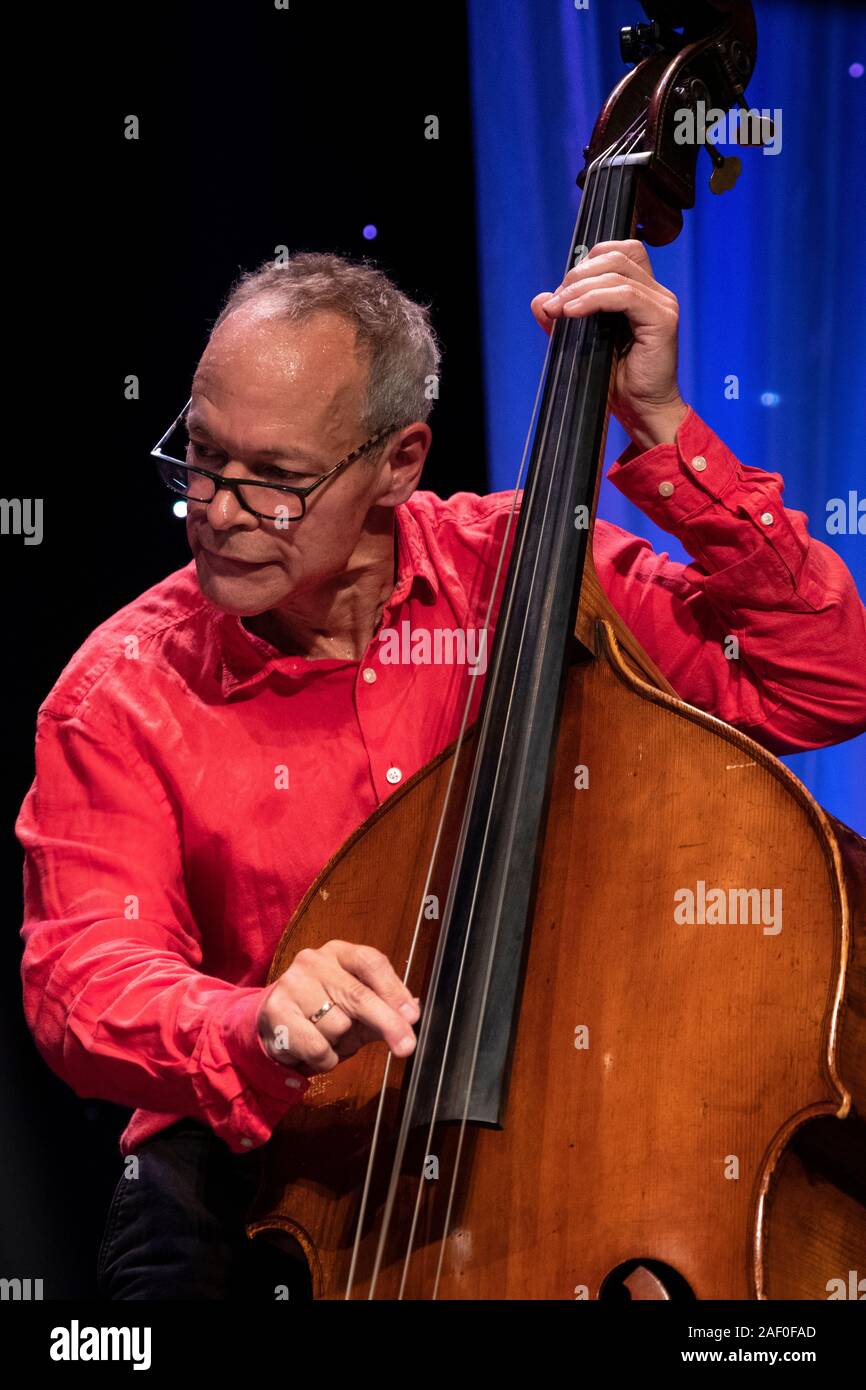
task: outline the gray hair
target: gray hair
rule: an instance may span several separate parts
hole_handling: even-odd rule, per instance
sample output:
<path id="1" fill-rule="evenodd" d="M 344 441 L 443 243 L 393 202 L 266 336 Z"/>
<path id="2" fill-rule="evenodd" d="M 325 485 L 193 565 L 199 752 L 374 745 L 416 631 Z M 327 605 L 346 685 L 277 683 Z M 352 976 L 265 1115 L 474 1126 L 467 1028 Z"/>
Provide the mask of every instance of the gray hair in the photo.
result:
<path id="1" fill-rule="evenodd" d="M 417 303 L 401 292 L 385 274 L 366 262 L 356 263 L 332 254 L 297 253 L 280 265 L 269 260 L 254 270 L 243 273 L 231 288 L 212 332 L 235 310 L 260 296 L 274 299 L 280 316 L 291 322 L 303 322 L 317 312 L 327 310 L 343 316 L 356 327 L 356 344 L 369 353 L 369 372 L 360 428 L 370 436 L 395 423 L 402 425 L 415 420 L 427 421 L 437 392 L 441 350 L 429 318 L 429 306 Z"/>

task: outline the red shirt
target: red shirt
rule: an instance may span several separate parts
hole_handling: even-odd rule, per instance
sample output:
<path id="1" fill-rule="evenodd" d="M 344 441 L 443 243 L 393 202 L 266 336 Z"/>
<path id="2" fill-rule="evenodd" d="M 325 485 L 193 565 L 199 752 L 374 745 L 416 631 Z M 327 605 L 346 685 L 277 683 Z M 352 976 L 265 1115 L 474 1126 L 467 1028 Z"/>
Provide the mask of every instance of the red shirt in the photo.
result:
<path id="1" fill-rule="evenodd" d="M 310 1083 L 266 1054 L 255 1025 L 269 963 L 284 927 L 312 879 L 356 827 L 457 734 L 467 680 L 482 685 L 465 664 L 388 662 L 382 632 L 479 631 L 512 496 L 418 493 L 396 509 L 398 581 L 362 661 L 286 657 L 202 597 L 190 562 L 99 625 L 71 660 L 37 713 L 36 774 L 15 826 L 26 853 L 23 976 L 25 1015 L 44 1060 L 80 1095 L 138 1107 L 120 1142 L 124 1155 L 178 1118 L 190 1116 L 209 1124 L 234 1152 L 260 1145 Z M 610 599 L 683 699 L 748 732 L 776 753 L 822 746 L 866 730 L 866 614 L 845 565 L 829 548 L 809 537 L 803 514 L 783 509 L 781 476 L 743 466 L 691 410 L 672 445 L 625 453 L 608 474 L 622 492 L 681 541 L 696 563 L 683 567 L 620 528 L 598 520 L 594 536 L 595 567 Z M 728 634 L 740 640 L 739 660 L 724 654 Z"/>

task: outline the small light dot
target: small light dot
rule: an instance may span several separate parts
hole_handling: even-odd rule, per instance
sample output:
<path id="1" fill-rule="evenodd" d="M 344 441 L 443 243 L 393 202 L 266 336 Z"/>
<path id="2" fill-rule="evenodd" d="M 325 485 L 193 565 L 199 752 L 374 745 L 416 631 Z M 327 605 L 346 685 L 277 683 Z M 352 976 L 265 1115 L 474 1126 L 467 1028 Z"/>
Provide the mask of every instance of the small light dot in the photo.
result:
<path id="1" fill-rule="evenodd" d="M 187 514 L 187 503 L 182 500 L 174 502 L 172 510 L 175 516 L 181 519 L 185 518 Z"/>
<path id="2" fill-rule="evenodd" d="M 768 391 L 763 393 L 760 398 L 761 404 L 766 407 L 774 407 L 780 404 L 781 398 L 779 394 L 775 392 Z"/>
<path id="3" fill-rule="evenodd" d="M 853 62 L 848 69 L 850 77 L 857 78 L 862 77 L 864 72 L 864 64 L 859 62 Z"/>
<path id="4" fill-rule="evenodd" d="M 367 224 L 363 229 L 362 235 L 367 240 L 372 240 L 376 238 L 378 234 L 378 231 L 375 225 L 371 224 Z"/>

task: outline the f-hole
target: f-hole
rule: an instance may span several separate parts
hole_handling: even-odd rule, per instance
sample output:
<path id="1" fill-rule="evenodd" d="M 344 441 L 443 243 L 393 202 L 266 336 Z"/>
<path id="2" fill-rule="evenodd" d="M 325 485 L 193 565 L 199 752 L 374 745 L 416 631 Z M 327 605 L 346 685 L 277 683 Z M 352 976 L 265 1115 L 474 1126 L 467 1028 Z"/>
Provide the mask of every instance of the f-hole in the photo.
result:
<path id="1" fill-rule="evenodd" d="M 686 1280 L 671 1266 L 663 1262 L 644 1257 L 621 1263 L 608 1273 L 601 1284 L 598 1297 L 599 1301 L 621 1302 L 634 1301 L 696 1301 L 694 1293 Z"/>

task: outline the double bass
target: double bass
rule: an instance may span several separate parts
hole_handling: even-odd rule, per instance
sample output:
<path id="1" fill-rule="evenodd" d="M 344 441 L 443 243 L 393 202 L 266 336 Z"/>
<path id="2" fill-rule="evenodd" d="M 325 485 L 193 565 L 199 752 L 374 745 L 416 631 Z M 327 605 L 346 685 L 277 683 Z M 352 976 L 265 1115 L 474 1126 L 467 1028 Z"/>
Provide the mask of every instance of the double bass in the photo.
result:
<path id="1" fill-rule="evenodd" d="M 592 536 L 613 369 L 626 345 L 621 315 L 556 320 L 549 343 L 528 465 L 521 475 L 488 611 L 496 635 L 481 701 L 468 694 L 458 738 L 386 800 L 320 872 L 283 933 L 268 978 L 275 981 L 297 952 L 346 935 L 382 950 L 423 1005 L 415 1054 L 399 1062 L 380 1041 L 317 1078 L 272 1134 L 247 1234 L 301 1247 L 317 1299 L 827 1299 L 834 1282 L 866 1267 L 866 842 L 826 813 L 779 759 L 733 727 L 681 701 L 605 596 L 592 564 Z M 676 141 L 676 111 L 742 106 L 757 54 L 755 20 L 749 0 L 644 4 L 650 21 L 621 31 L 622 55 L 635 64 L 607 98 L 585 152 L 581 201 L 565 269 L 599 241 L 637 237 L 654 246 L 673 241 L 695 196 L 699 147 Z M 678 891 L 701 884 L 736 893 L 771 886 L 785 904 L 783 929 L 683 925 L 674 915 Z M 730 187 L 737 165 L 711 148 L 713 191 Z"/>

